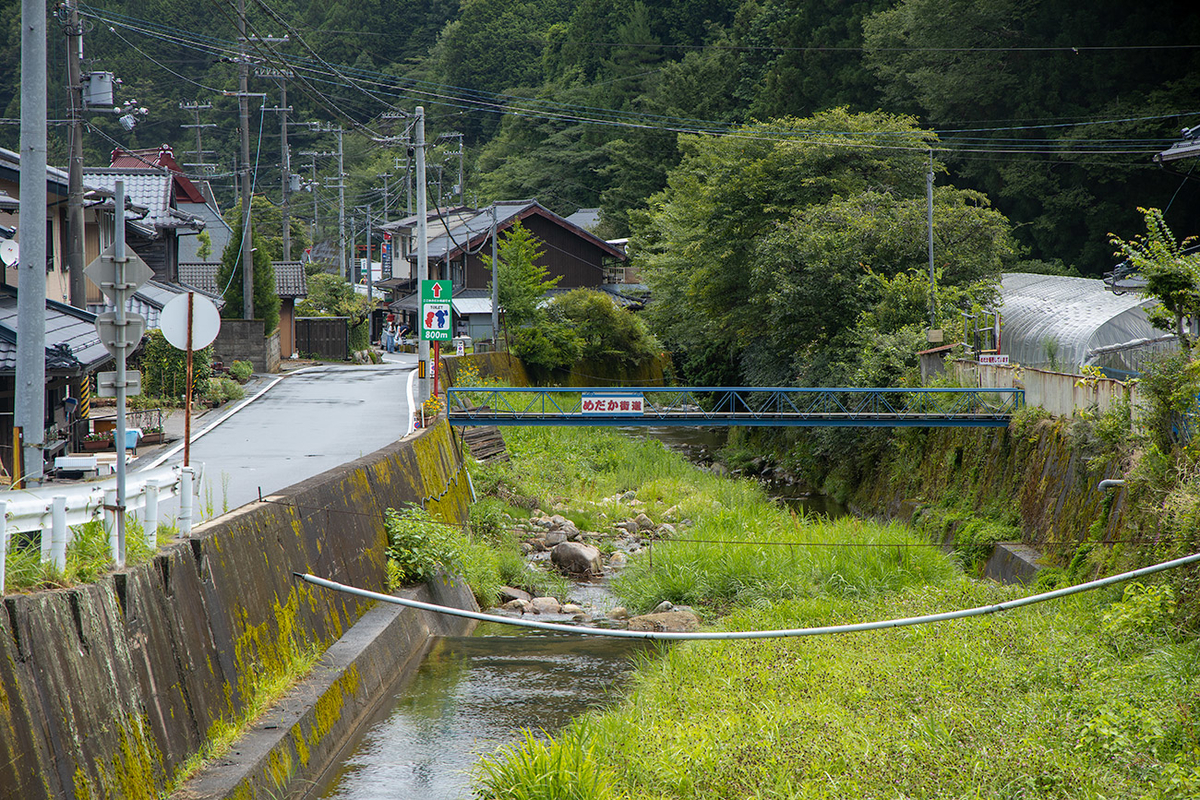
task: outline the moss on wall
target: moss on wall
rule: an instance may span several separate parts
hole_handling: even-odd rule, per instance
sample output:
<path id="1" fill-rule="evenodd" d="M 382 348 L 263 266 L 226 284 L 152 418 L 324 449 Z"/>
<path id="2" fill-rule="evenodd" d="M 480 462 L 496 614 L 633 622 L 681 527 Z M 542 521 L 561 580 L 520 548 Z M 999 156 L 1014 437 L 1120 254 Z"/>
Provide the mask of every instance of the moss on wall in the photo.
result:
<path id="1" fill-rule="evenodd" d="M 245 714 L 257 683 L 285 673 L 298 655 L 331 644 L 371 606 L 368 602 L 295 582 L 292 572 L 312 573 L 373 590 L 386 589 L 384 508 L 423 503 L 445 522 L 461 522 L 466 515 L 471 495 L 462 474 L 461 450 L 444 420 L 419 435 L 287 489 L 269 502 L 251 504 L 195 529 L 194 538 L 169 545 L 152 561 L 73 590 L 6 597 L 0 624 L 0 799 L 159 797 L 166 792 L 176 769 L 201 748 L 209 734 Z M 283 780 L 307 763 L 313 743 L 304 741 L 271 764 L 272 774 Z M 356 691 L 356 672 L 342 677 L 345 692 Z"/>

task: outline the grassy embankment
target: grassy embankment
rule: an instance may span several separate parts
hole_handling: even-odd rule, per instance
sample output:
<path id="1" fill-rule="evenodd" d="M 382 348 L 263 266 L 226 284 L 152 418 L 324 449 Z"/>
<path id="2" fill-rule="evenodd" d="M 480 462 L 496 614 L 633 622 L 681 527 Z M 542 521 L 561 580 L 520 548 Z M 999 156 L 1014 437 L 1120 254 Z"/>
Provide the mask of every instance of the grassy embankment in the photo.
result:
<path id="1" fill-rule="evenodd" d="M 1144 587 L 1117 588 L 1003 614 L 920 627 L 812 638 L 678 644 L 639 667 L 628 698 L 616 708 L 587 716 L 548 742 L 536 737 L 481 764 L 478 795 L 487 798 L 643 798 L 1058 797 L 1067 798 L 1200 796 L 1200 741 L 1195 718 L 1200 689 L 1200 648 L 1173 625 L 1173 599 L 1163 583 Z M 954 562 L 900 526 L 798 517 L 771 503 L 754 484 L 717 479 L 693 468 L 657 444 L 592 430 L 507 430 L 514 465 L 481 468 L 475 483 L 493 497 L 481 507 L 553 507 L 587 530 L 600 530 L 640 509 L 654 518 L 688 519 L 673 542 L 655 542 L 652 559 L 638 556 L 614 584 L 632 608 L 644 610 L 665 599 L 700 609 L 715 630 L 792 628 L 901 617 L 975 606 L 1021 596 L 1026 590 L 977 582 L 964 577 Z M 633 489 L 642 505 L 631 508 L 611 496 Z"/>

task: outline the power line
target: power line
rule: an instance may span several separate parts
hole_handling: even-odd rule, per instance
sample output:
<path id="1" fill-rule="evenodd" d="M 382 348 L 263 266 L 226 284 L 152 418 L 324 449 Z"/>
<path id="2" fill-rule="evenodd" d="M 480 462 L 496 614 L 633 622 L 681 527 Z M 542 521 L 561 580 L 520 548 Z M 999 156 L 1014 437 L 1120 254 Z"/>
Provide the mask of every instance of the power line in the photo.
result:
<path id="1" fill-rule="evenodd" d="M 761 131 L 753 135 L 725 123 L 642 114 L 486 93 L 411 80 L 401 80 L 388 75 L 349 68 L 338 68 L 321 59 L 328 72 L 322 72 L 307 64 L 276 55 L 278 61 L 310 75 L 315 80 L 358 90 L 377 102 L 398 101 L 415 94 L 439 105 L 468 110 L 477 110 L 575 124 L 591 124 L 656 130 L 681 134 L 704 134 L 769 139 L 770 135 Z M 992 146 L 984 139 L 974 148 L 957 146 L 957 152 L 1027 153 L 1057 156 L 1065 144 L 1086 141 L 1088 149 L 1075 151 L 1075 155 L 1087 154 L 1152 155 L 1172 140 L 1156 138 L 1125 140 L 1082 139 L 1033 141 L 1029 146 Z M 1153 117 L 1136 117 L 1043 125 L 963 129 L 963 133 L 1009 130 L 1030 130 L 1118 124 L 1180 117 L 1198 112 L 1181 112 Z M 886 135 L 875 131 L 870 133 L 826 131 L 812 133 L 776 132 L 774 136 L 794 138 L 807 135 L 844 136 L 850 139 Z M 860 141 L 846 141 L 842 146 L 877 147 L 883 149 L 928 150 L 928 143 L 882 146 Z M 171 39 L 184 45 L 190 42 L 175 34 Z M 953 140 L 940 143 L 948 148 L 955 146 Z M 368 91 L 363 84 L 377 88 L 377 92 Z M 337 108 L 338 116 L 346 117 L 344 110 Z M 161 35 L 145 29 L 145 35 Z M 307 43 L 301 43 L 319 58 Z M 352 75 L 367 76 L 357 80 Z M 960 131 L 946 129 L 947 134 Z M 337 80 L 325 80 L 331 75 Z"/>

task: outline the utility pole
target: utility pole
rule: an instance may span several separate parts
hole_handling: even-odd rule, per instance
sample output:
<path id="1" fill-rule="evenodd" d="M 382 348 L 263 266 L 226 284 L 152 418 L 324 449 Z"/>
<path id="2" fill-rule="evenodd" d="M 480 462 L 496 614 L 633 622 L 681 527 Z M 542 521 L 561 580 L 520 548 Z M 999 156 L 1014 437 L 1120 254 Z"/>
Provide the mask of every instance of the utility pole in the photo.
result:
<path id="1" fill-rule="evenodd" d="M 278 78 L 280 87 L 280 103 L 278 107 L 264 107 L 264 111 L 280 111 L 281 153 L 281 229 L 283 260 L 290 261 L 291 257 L 289 198 L 290 188 L 290 157 L 288 145 L 288 114 L 292 109 L 288 106 L 286 93 L 287 79 L 293 76 L 293 71 L 286 67 L 280 68 L 265 66 L 255 66 L 255 76 L 262 78 Z M 290 40 L 289 36 L 279 37 L 251 37 L 254 42 L 277 43 L 286 43 Z"/>
<path id="2" fill-rule="evenodd" d="M 418 294 L 421 290 L 424 280 L 428 279 L 428 240 L 425 162 L 425 115 L 423 106 L 418 106 L 415 111 L 414 154 L 416 165 L 417 205 L 417 282 Z M 420 381 L 419 402 L 423 403 L 430 395 L 429 343 L 424 334 L 424 319 L 418 319 L 420 335 L 418 350 L 419 364 L 424 369 L 419 369 Z"/>
<path id="3" fill-rule="evenodd" d="M 464 189 L 464 176 L 463 161 L 464 157 L 463 140 L 463 134 L 460 132 L 450 132 L 441 134 L 438 138 L 438 141 L 453 139 L 458 139 L 458 145 L 457 153 L 458 159 L 458 178 L 456 186 L 460 207 L 464 205 L 465 200 Z M 441 179 L 439 174 L 439 194 L 441 191 Z"/>
<path id="4" fill-rule="evenodd" d="M 282 189 L 281 210 L 283 261 L 291 261 L 290 216 L 290 155 L 288 143 L 288 113 L 290 109 L 287 104 L 286 87 L 286 77 L 280 77 L 281 98 L 280 102 L 281 116 L 281 183 Z"/>
<path id="5" fill-rule="evenodd" d="M 369 301 L 373 301 L 373 251 L 372 228 L 371 203 L 368 203 L 366 207 L 366 234 L 367 256 L 366 264 L 367 268 L 367 276 L 366 280 L 367 290 L 367 296 Z"/>
<path id="6" fill-rule="evenodd" d="M 343 141 L 344 131 L 340 126 L 336 128 L 329 127 L 323 128 L 324 132 L 335 132 L 338 137 L 338 174 L 336 187 L 339 192 L 339 273 L 348 282 L 353 282 L 346 259 L 346 242 L 345 191 L 344 152 Z M 335 188 L 330 187 L 327 183 L 327 188 Z"/>
<path id="7" fill-rule="evenodd" d="M 45 211 L 47 204 L 47 84 L 46 7 L 43 0 L 22 0 L 20 164 L 19 204 L 26 212 L 19 216 L 20 254 L 18 273 L 18 314 L 21 319 L 37 321 L 22 326 L 17 345 L 14 423 L 18 430 L 13 440 L 14 462 L 23 462 L 14 476 L 24 486 L 42 483 L 45 413 L 45 305 L 47 238 Z M 19 449 L 23 458 L 14 457 Z"/>
<path id="8" fill-rule="evenodd" d="M 499 326 L 498 315 L 499 295 L 497 225 L 497 203 L 493 201 L 491 211 L 491 256 L 492 276 L 491 299 L 492 306 L 491 319 L 493 350 L 499 350 Z"/>
<path id="9" fill-rule="evenodd" d="M 933 185 L 934 181 L 932 148 L 929 152 L 929 165 L 927 175 L 927 217 L 928 239 L 928 259 L 930 286 L 930 329 L 936 328 L 936 303 L 933 230 Z"/>
<path id="10" fill-rule="evenodd" d="M 315 160 L 309 165 L 311 178 L 310 177 L 309 189 L 313 198 L 313 209 L 312 232 L 309 240 L 315 245 L 319 228 L 319 215 L 317 189 L 315 171 L 316 173 L 316 165 Z"/>
<path id="11" fill-rule="evenodd" d="M 199 172 L 206 173 L 211 165 L 215 171 L 215 165 L 206 164 L 205 156 L 211 154 L 215 155 L 215 151 L 204 151 L 202 144 L 202 130 L 206 128 L 214 128 L 218 126 L 214 123 L 200 123 L 200 112 L 211 109 L 213 104 L 196 101 L 189 103 L 182 101 L 178 105 L 181 110 L 194 112 L 195 123 L 182 125 L 182 128 L 195 130 L 195 140 L 196 148 L 192 153 L 197 160 L 193 162 L 185 162 L 185 166 L 197 168 Z"/>
<path id="12" fill-rule="evenodd" d="M 301 155 L 313 156 L 313 161 L 308 166 L 310 170 L 310 190 L 313 196 L 313 229 L 311 239 L 315 245 L 317 238 L 317 233 L 319 229 L 319 216 L 316 174 L 316 157 L 330 154 L 311 151 L 301 151 Z"/>
<path id="13" fill-rule="evenodd" d="M 86 292 L 84 278 L 84 239 L 82 119 L 83 105 L 81 67 L 83 53 L 82 30 L 78 14 L 78 0 L 67 0 L 65 6 L 68 16 L 66 26 L 69 111 L 68 218 L 68 238 L 67 257 L 70 304 L 77 308 L 86 308 Z"/>
<path id="14" fill-rule="evenodd" d="M 253 286 L 253 261 L 251 219 L 251 182 L 248 89 L 249 67 L 246 45 L 247 40 L 245 0 L 238 0 L 238 28 L 240 55 L 239 72 L 239 113 L 241 136 L 242 181 L 241 186 L 242 218 L 242 241 L 241 256 L 243 272 L 243 319 L 250 320 L 254 318 Z"/>

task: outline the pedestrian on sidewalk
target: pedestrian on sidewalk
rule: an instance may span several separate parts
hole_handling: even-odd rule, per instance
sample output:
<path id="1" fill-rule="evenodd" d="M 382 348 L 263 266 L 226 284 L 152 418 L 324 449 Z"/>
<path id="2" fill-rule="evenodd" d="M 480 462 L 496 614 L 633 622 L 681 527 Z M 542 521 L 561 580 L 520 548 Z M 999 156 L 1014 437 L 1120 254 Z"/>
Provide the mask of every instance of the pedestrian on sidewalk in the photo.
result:
<path id="1" fill-rule="evenodd" d="M 395 353 L 395 327 L 394 323 L 389 321 L 386 326 L 385 331 L 385 348 L 387 353 Z"/>

